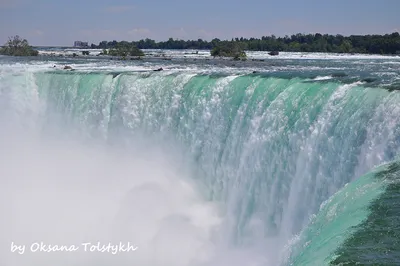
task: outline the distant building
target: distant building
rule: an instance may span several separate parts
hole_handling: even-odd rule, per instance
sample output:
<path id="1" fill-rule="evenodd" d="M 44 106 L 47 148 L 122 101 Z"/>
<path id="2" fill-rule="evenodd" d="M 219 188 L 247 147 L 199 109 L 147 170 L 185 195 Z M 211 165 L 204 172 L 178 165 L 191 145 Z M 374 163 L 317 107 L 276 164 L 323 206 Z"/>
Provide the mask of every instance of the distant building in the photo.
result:
<path id="1" fill-rule="evenodd" d="M 83 47 L 87 47 L 89 46 L 88 43 L 89 42 L 75 41 L 74 43 L 74 47 L 83 48 Z"/>

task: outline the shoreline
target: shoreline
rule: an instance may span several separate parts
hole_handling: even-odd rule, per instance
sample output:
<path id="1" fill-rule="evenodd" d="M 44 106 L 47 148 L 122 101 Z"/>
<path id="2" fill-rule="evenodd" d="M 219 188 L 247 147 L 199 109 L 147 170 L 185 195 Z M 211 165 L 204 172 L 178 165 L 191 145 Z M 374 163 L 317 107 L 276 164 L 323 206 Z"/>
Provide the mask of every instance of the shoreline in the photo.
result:
<path id="1" fill-rule="evenodd" d="M 244 60 L 235 60 L 229 57 L 215 57 L 211 56 L 210 51 L 206 50 L 180 49 L 144 49 L 145 56 L 127 56 L 125 60 L 118 56 L 101 55 L 102 50 L 96 49 L 87 49 L 65 48 L 67 49 L 53 50 L 48 50 L 38 49 L 39 53 L 38 57 L 63 58 L 80 59 L 91 59 L 114 60 L 128 61 L 133 60 L 162 60 L 169 61 L 177 59 L 181 60 L 183 59 L 196 61 L 197 60 L 211 60 L 236 61 L 261 61 L 287 59 L 313 60 L 324 59 L 361 59 L 400 59 L 400 55 L 350 53 L 338 53 L 316 52 L 282 52 L 278 55 L 269 55 L 267 51 L 245 51 L 248 57 Z M 90 55 L 81 55 L 85 51 L 89 51 Z"/>

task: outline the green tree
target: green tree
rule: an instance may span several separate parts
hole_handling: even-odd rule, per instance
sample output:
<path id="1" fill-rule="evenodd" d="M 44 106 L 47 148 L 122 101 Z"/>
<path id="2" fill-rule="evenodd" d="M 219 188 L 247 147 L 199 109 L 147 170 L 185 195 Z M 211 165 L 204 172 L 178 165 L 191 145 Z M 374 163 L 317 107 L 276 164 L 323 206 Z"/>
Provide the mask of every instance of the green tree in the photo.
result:
<path id="1" fill-rule="evenodd" d="M 166 41 L 158 42 L 148 39 L 138 41 L 130 43 L 113 41 L 109 42 L 103 41 L 98 46 L 92 45 L 93 48 L 108 49 L 116 49 L 121 52 L 127 50 L 118 47 L 130 44 L 142 49 L 205 49 L 212 50 L 213 56 L 230 56 L 229 50 L 235 50 L 237 44 L 244 54 L 244 50 L 259 51 L 290 51 L 313 52 L 330 52 L 341 53 L 346 52 L 361 53 L 396 54 L 400 53 L 400 34 L 396 31 L 395 33 L 382 35 L 354 35 L 346 37 L 341 35 L 332 35 L 316 33 L 317 34 L 302 34 L 300 33 L 289 36 L 282 37 L 270 36 L 263 36 L 259 39 L 253 38 L 247 39 L 242 37 L 234 38 L 230 41 L 225 41 L 215 38 L 209 42 L 201 39 L 187 41 L 170 38 Z M 240 58 L 241 51 L 235 55 Z"/>
<path id="2" fill-rule="evenodd" d="M 108 55 L 115 56 L 120 56 L 124 58 L 127 56 L 144 56 L 144 55 L 143 51 L 135 46 L 134 44 L 126 42 L 121 42 L 116 45 L 116 47 L 109 50 Z"/>
<path id="3" fill-rule="evenodd" d="M 235 59 L 244 59 L 246 58 L 246 54 L 243 47 L 240 43 L 233 41 L 229 41 L 231 42 L 219 42 L 217 46 L 214 47 L 211 51 L 211 55 L 215 57 L 217 56 L 220 57 L 232 57 Z"/>
<path id="4" fill-rule="evenodd" d="M 17 34 L 16 36 L 10 37 L 9 38 L 9 39 L 4 46 L 4 47 L 0 48 L 0 54 L 4 55 L 15 56 L 36 56 L 40 53 L 36 50 L 35 50 L 31 47 L 26 39 L 21 39 Z"/>
<path id="5" fill-rule="evenodd" d="M 350 41 L 348 40 L 344 40 L 340 46 L 340 51 L 346 53 L 348 53 L 352 51 L 352 45 Z"/>

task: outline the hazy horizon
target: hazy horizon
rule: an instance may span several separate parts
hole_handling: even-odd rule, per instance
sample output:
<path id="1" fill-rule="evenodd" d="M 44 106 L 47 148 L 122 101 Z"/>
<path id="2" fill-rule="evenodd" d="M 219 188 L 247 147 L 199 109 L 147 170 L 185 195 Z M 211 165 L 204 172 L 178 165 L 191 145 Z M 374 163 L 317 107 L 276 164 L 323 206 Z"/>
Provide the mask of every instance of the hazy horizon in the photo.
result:
<path id="1" fill-rule="evenodd" d="M 250 0 L 245 3 L 237 0 L 228 2 L 224 1 L 217 2 L 206 0 L 199 4 L 188 3 L 182 0 L 178 0 L 166 2 L 155 0 L 151 2 L 143 2 L 123 0 L 113 1 L 108 0 L 79 2 L 75 0 L 67 2 L 54 2 L 47 0 L 38 1 L 28 0 L 0 0 L 0 23 L 7 26 L 0 27 L 0 43 L 4 44 L 9 36 L 18 35 L 29 40 L 32 46 L 72 46 L 74 41 L 79 40 L 97 44 L 102 40 L 132 41 L 148 38 L 158 41 L 168 40 L 170 38 L 188 40 L 196 40 L 200 38 L 204 40 L 210 40 L 214 38 L 227 39 L 238 37 L 249 38 L 253 37 L 258 38 L 271 35 L 282 36 L 300 33 L 313 33 L 350 35 L 385 34 L 399 31 L 400 19 L 396 13 L 400 8 L 400 1 L 388 0 L 384 4 L 370 0 L 362 1 L 358 0 L 349 2 L 342 0 L 331 3 L 321 3 L 311 0 L 306 0 L 301 3 L 291 0 L 276 2 L 264 2 L 260 0 Z"/>
<path id="2" fill-rule="evenodd" d="M 92 44 L 98 45 L 100 43 L 98 42 L 91 42 L 86 40 L 80 39 L 82 40 L 76 40 L 71 43 L 72 44 L 60 45 L 48 45 L 46 44 L 42 45 L 38 45 L 30 44 L 37 47 L 74 47 L 74 43 L 73 42 L 77 41 L 88 42 L 89 47 Z M 205 41 L 210 41 L 215 38 L 217 38 L 223 41 L 225 40 L 229 40 L 242 37 L 243 36 L 236 36 L 228 39 L 224 39 L 218 38 L 218 36 L 209 39 L 207 39 L 199 38 Z M 193 40 L 195 41 L 198 39 L 187 39 L 173 38 L 175 39 L 187 41 Z M 314 34 L 319 33 L 323 35 L 327 33 L 319 32 L 312 33 L 300 33 L 301 34 Z M 247 37 L 247 39 L 251 38 L 262 39 L 260 38 L 264 36 L 254 36 L 250 37 Z M 165 39 L 161 40 L 154 40 L 157 42 L 163 42 L 168 41 L 168 39 Z M 395 32 L 387 32 L 389 33 L 386 33 L 376 34 L 379 35 L 391 34 Z M 130 40 L 130 42 L 133 41 L 137 41 L 147 39 L 145 38 L 141 38 L 143 39 Z M 287 34 L 287 36 L 295 35 L 299 33 L 292 33 L 293 34 Z M 372 33 L 370 34 L 358 34 L 361 35 L 373 35 L 376 33 Z M 273 34 L 278 38 L 281 37 L 286 37 Z M 128 41 L 124 39 L 119 39 L 121 40 L 115 40 L 118 41 Z M 103 41 L 115 41 L 110 39 L 108 40 L 104 39 Z M 342 35 L 346 37 L 351 35 Z M 350 34 L 353 35 L 359 35 L 357 34 Z M 266 36 L 272 36 L 270 35 L 263 35 Z M 25 38 L 24 36 L 20 36 L 20 37 Z M 1 47 L 4 44 L 0 44 Z M 337 35 L 335 34 L 329 34 L 332 35 Z"/>

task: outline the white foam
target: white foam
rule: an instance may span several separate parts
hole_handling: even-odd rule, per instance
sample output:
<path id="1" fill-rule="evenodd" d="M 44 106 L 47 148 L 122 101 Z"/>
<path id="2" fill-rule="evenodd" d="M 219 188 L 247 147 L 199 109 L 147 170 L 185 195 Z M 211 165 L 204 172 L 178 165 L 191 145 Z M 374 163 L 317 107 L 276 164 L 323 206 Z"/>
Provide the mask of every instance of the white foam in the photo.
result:
<path id="1" fill-rule="evenodd" d="M 274 56 L 268 55 L 269 51 L 246 51 L 247 57 L 250 59 L 272 59 L 276 60 L 283 59 L 310 59 L 317 60 L 321 59 L 340 60 L 370 60 L 380 59 L 391 60 L 380 63 L 383 64 L 400 64 L 400 56 L 370 54 L 330 53 L 300 52 L 279 52 L 279 56 Z M 174 49 L 142 49 L 145 55 L 155 56 L 169 58 L 178 58 L 182 59 L 186 58 L 197 59 L 213 58 L 210 53 L 210 50 L 204 50 L 186 49 L 182 50 Z M 81 55 L 83 51 L 89 51 L 91 56 L 95 56 L 101 53 L 103 49 L 75 49 L 71 48 L 63 49 L 47 49 L 39 48 L 39 53 L 42 54 L 49 55 L 53 54 L 57 56 L 59 55 L 70 56 L 74 53 Z"/>
<path id="2" fill-rule="evenodd" d="M 327 80 L 332 79 L 332 76 L 319 76 L 313 79 L 317 81 L 322 80 Z"/>

